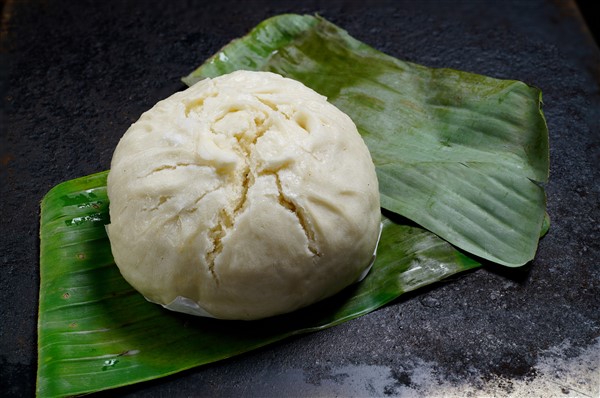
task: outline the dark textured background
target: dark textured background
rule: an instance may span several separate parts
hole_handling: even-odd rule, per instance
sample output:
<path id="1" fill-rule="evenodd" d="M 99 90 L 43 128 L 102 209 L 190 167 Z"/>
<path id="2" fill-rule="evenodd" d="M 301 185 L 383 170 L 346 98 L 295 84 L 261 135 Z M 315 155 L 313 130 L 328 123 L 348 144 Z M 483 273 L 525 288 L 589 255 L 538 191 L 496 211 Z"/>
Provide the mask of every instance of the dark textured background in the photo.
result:
<path id="1" fill-rule="evenodd" d="M 185 87 L 179 80 L 231 39 L 241 36 L 263 19 L 282 12 L 319 13 L 359 39 L 395 57 L 435 67 L 449 67 L 504 78 L 521 80 L 542 88 L 551 144 L 551 180 L 547 187 L 548 209 L 553 221 L 551 232 L 541 241 L 536 259 L 525 269 L 510 270 L 491 267 L 472 272 L 409 295 L 376 312 L 328 330 L 291 339 L 245 355 L 160 380 L 117 390 L 121 394 L 132 396 L 280 396 L 284 395 L 359 396 L 484 396 L 598 396 L 600 392 L 600 266 L 599 262 L 600 144 L 600 54 L 574 2 L 541 0 L 522 2 L 434 1 L 203 1 L 8 1 L 4 4 L 0 34 L 0 126 L 0 396 L 32 396 L 35 388 L 37 299 L 39 283 L 39 201 L 50 188 L 62 181 L 108 169 L 114 147 L 128 126 L 157 101 Z"/>

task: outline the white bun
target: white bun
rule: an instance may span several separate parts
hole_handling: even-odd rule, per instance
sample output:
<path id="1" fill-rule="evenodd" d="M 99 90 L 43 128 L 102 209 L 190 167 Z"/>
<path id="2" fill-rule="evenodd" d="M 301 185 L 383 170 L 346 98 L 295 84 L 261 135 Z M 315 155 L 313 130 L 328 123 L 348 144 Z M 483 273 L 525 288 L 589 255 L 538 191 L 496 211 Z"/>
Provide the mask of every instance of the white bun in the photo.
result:
<path id="1" fill-rule="evenodd" d="M 225 319 L 257 319 L 292 311 L 331 296 L 356 281 L 369 265 L 376 246 L 380 225 L 379 193 L 375 169 L 368 150 L 351 119 L 320 95 L 298 82 L 272 73 L 239 71 L 221 77 L 205 80 L 158 103 L 129 128 L 115 150 L 108 179 L 111 223 L 107 228 L 115 261 L 125 279 L 149 300 L 176 310 Z M 198 312 L 184 310 L 195 306 Z"/>

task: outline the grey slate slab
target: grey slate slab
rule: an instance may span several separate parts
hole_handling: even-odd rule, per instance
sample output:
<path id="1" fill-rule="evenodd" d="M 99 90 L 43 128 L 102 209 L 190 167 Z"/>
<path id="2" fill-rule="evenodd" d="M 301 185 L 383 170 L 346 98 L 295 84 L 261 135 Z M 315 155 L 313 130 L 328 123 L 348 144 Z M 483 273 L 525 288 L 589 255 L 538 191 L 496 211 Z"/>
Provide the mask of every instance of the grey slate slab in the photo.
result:
<path id="1" fill-rule="evenodd" d="M 395 396 L 598 397 L 600 393 L 600 131 L 600 53 L 573 1 L 540 0 L 496 2 L 474 1 L 175 1 L 5 1 L 0 32 L 0 298 L 0 395 L 6 397 L 32 396 L 35 390 L 37 300 L 39 284 L 39 201 L 50 188 L 63 181 L 107 169 L 115 145 L 128 126 L 157 101 L 185 87 L 178 80 L 231 40 L 242 35 L 266 17 L 285 12 L 317 13 L 348 30 L 355 37 L 395 57 L 434 67 L 449 67 L 502 78 L 523 80 L 542 89 L 551 145 L 551 177 L 547 190 L 552 229 L 541 242 L 536 259 L 522 270 L 487 267 L 410 294 L 376 312 L 328 330 L 290 339 L 245 355 L 164 378 L 102 394 L 137 397 L 182 396 L 238 397 L 243 396 Z"/>

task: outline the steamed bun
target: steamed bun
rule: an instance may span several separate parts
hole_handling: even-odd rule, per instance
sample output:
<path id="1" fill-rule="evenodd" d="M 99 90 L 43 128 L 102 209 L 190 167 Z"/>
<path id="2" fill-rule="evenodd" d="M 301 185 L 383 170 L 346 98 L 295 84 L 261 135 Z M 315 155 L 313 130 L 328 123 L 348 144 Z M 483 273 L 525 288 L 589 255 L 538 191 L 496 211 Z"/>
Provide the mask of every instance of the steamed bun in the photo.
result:
<path id="1" fill-rule="evenodd" d="M 320 95 L 298 82 L 272 73 L 240 71 L 205 80 L 158 103 L 127 130 L 115 150 L 107 183 L 111 223 L 107 228 L 115 261 L 125 279 L 149 300 L 174 310 L 225 319 L 257 319 L 292 311 L 333 295 L 358 280 L 371 263 L 380 230 L 380 209 L 377 177 L 369 152 L 351 119 Z"/>

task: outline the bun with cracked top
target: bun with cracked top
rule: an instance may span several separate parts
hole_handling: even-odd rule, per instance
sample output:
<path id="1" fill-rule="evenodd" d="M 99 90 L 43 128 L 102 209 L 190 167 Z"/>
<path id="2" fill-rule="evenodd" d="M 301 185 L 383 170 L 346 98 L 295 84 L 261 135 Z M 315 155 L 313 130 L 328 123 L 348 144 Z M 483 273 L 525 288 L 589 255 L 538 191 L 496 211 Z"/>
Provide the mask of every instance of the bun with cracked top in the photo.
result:
<path id="1" fill-rule="evenodd" d="M 239 71 L 221 77 L 205 80 L 158 103 L 127 130 L 115 150 L 107 183 L 111 222 L 107 227 L 114 259 L 125 279 L 149 300 L 174 310 L 225 319 L 257 319 L 293 311 L 330 296 L 357 281 L 369 266 L 377 243 L 380 227 L 379 191 L 375 169 L 368 150 L 351 119 L 320 95 L 298 82 L 272 73 Z"/>

